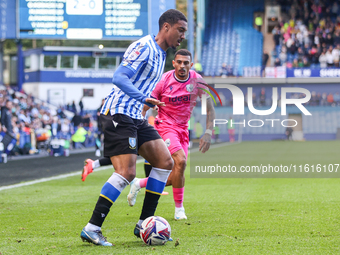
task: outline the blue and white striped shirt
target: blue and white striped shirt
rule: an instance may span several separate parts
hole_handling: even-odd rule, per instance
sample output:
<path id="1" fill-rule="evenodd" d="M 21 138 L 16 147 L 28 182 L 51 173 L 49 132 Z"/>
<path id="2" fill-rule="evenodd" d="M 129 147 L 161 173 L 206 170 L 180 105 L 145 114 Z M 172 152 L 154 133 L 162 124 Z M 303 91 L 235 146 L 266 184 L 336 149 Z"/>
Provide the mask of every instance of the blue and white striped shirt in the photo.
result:
<path id="1" fill-rule="evenodd" d="M 156 43 L 154 36 L 148 35 L 131 44 L 124 54 L 123 60 L 120 65 L 128 68 L 135 74 L 129 79 L 132 83 L 140 92 L 149 97 L 152 91 L 160 80 L 162 76 L 164 69 L 166 56 L 166 52 Z M 126 94 L 114 84 L 110 94 L 106 97 L 105 102 L 101 110 L 101 114 L 108 114 L 109 110 L 112 116 L 113 115 L 118 113 L 123 114 L 135 119 L 143 119 L 141 112 L 143 108 L 143 104 Z"/>

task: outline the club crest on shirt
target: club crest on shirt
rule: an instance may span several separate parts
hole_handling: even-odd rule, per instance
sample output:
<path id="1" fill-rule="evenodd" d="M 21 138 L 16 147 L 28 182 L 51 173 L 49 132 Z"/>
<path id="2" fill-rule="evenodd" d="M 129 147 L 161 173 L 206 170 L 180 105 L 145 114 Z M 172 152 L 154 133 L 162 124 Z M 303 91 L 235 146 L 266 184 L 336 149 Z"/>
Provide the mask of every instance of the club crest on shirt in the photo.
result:
<path id="1" fill-rule="evenodd" d="M 171 144 L 171 142 L 169 138 L 165 140 L 165 143 L 168 148 Z"/>
<path id="2" fill-rule="evenodd" d="M 186 89 L 188 92 L 192 92 L 194 89 L 194 88 L 193 84 L 188 84 L 187 86 L 186 84 Z"/>
<path id="3" fill-rule="evenodd" d="M 135 149 L 136 147 L 136 138 L 130 137 L 129 138 L 129 146 L 130 144 L 129 148 L 131 149 Z"/>

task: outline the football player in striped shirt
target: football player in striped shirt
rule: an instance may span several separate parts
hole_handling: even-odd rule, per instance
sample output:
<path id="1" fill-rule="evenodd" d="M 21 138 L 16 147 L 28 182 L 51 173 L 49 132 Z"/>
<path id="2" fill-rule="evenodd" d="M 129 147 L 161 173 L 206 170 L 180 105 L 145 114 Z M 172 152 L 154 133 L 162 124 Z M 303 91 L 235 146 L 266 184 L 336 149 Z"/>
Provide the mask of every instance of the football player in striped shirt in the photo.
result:
<path id="1" fill-rule="evenodd" d="M 174 216 L 175 220 L 180 220 L 187 219 L 183 205 L 184 195 L 184 188 L 185 178 L 184 173 L 188 156 L 189 136 L 188 126 L 190 117 L 196 102 L 197 97 L 201 97 L 208 88 L 204 85 L 204 81 L 200 75 L 191 69 L 192 65 L 192 55 L 188 50 L 182 49 L 176 52 L 173 62 L 174 70 L 168 72 L 163 75 L 161 80 L 156 86 L 151 96 L 160 100 L 166 102 L 166 107 L 159 107 L 158 115 L 154 122 L 155 127 L 165 142 L 169 150 L 174 161 L 174 166 L 171 174 L 167 182 L 166 186 L 172 185 L 175 205 L 175 212 Z M 207 94 L 207 131 L 200 140 L 200 150 L 204 153 L 209 149 L 211 141 L 211 137 L 213 126 L 213 119 L 215 119 L 215 112 L 212 98 Z M 149 178 L 140 179 L 136 178 L 130 184 L 130 191 L 127 198 L 129 206 L 135 205 L 137 195 L 141 188 L 145 188 Z M 110 164 L 105 157 L 95 161 L 87 158 L 81 178 L 84 180 L 88 174 L 92 173 L 93 169 Z M 146 163 L 145 167 L 146 177 L 148 177 L 147 170 L 147 166 L 151 170 L 151 165 Z M 148 107 L 144 105 L 143 114 L 144 116 Z"/>
<path id="2" fill-rule="evenodd" d="M 206 103 L 207 105 L 207 118 L 206 122 L 207 130 L 200 140 L 199 149 L 203 154 L 210 148 L 213 123 L 215 116 L 215 112 L 212 99 L 207 92 L 209 90 L 202 78 L 197 72 L 190 70 L 193 64 L 191 53 L 185 49 L 180 49 L 175 55 L 173 62 L 174 70 L 164 73 L 161 80 L 151 94 L 152 97 L 166 103 L 166 107 L 159 106 L 158 114 L 155 120 L 155 128 L 159 133 L 165 142 L 169 150 L 174 161 L 174 166 L 171 174 L 167 182 L 167 186 L 172 184 L 173 190 L 173 196 L 175 204 L 175 212 L 174 216 L 175 220 L 180 220 L 187 219 L 183 205 L 185 176 L 184 175 L 188 156 L 189 138 L 188 123 L 190 119 L 192 111 L 196 104 L 197 97 L 201 98 L 204 93 L 207 97 Z M 127 198 L 130 206 L 135 204 L 137 195 L 141 188 L 146 187 L 148 178 L 140 179 L 136 178 L 130 184 L 131 188 Z M 145 105 L 143 111 L 144 116 L 149 107 Z"/>
<path id="3" fill-rule="evenodd" d="M 138 233 L 142 222 L 149 216 L 153 216 L 157 206 L 159 198 L 164 189 L 166 183 L 173 166 L 173 160 L 163 140 L 155 129 L 146 122 L 141 113 L 145 103 L 148 107 L 165 106 L 165 103 L 149 96 L 161 78 L 164 69 L 166 54 L 166 50 L 170 47 L 174 49 L 180 45 L 185 36 L 187 29 L 187 18 L 178 10 L 170 9 L 162 14 L 159 20 L 159 31 L 156 37 L 148 35 L 131 44 L 126 51 L 122 62 L 113 75 L 113 88 L 107 97 L 101 110 L 101 117 L 104 134 L 104 156 L 110 158 L 115 171 L 103 186 L 89 223 L 83 229 L 81 233 L 81 240 L 103 246 L 112 246 L 112 243 L 108 242 L 101 232 L 102 225 L 109 212 L 111 207 L 126 186 L 135 178 L 137 153 L 144 157 L 153 167 L 146 185 L 146 193 L 140 217 L 133 234 Z"/>

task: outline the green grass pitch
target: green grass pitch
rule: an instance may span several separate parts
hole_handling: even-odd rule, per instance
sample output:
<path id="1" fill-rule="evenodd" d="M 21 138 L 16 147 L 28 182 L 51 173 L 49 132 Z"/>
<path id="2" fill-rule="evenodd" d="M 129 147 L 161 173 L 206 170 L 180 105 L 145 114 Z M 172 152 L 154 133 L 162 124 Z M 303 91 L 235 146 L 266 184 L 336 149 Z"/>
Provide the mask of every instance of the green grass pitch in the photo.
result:
<path id="1" fill-rule="evenodd" d="M 0 191 L 0 254 L 178 254 L 338 254 L 340 249 L 340 180 L 336 178 L 329 179 L 267 178 L 190 178 L 189 165 L 186 171 L 185 206 L 188 221 L 174 221 L 174 206 L 171 187 L 165 187 L 170 195 L 161 197 L 156 214 L 166 218 L 172 227 L 172 236 L 174 240 L 179 239 L 179 245 L 175 246 L 175 242 L 169 242 L 165 245 L 152 247 L 144 245 L 142 241 L 134 237 L 133 230 L 139 216 L 144 195 L 140 192 L 135 207 L 127 206 L 126 198 L 129 188 L 126 188 L 113 206 L 103 226 L 103 233 L 115 247 L 101 247 L 81 242 L 80 232 L 89 219 L 103 184 L 112 173 L 111 169 L 95 172 L 83 183 L 78 176 L 7 190 Z M 209 150 L 213 164 L 215 154 L 223 152 L 226 158 L 236 165 L 247 163 L 252 164 L 271 163 L 316 163 L 321 161 L 327 163 L 340 163 L 340 142 L 331 141 L 327 142 L 247 142 Z M 137 164 L 138 177 L 143 177 L 143 164 Z"/>

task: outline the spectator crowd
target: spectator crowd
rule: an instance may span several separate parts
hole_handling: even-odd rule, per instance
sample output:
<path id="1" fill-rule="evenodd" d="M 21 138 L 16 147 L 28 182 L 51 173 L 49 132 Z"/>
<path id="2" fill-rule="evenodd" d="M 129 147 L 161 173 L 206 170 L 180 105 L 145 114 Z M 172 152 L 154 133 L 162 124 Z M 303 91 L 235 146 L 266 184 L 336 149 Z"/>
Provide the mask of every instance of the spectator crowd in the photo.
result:
<path id="1" fill-rule="evenodd" d="M 279 3 L 281 7 L 282 15 L 282 19 L 279 23 L 272 31 L 275 47 L 271 53 L 271 66 L 285 66 L 288 68 L 301 68 L 303 67 L 316 68 L 339 67 L 340 45 L 340 7 L 338 1 L 334 0 L 280 0 Z"/>
<path id="2" fill-rule="evenodd" d="M 67 141 L 72 142 L 74 135 L 79 128 L 86 129 L 86 142 L 88 143 L 83 142 L 82 146 L 86 146 L 94 144 L 94 137 L 96 129 L 96 122 L 91 113 L 84 113 L 82 101 L 80 104 L 80 112 L 75 106 L 71 111 L 65 110 L 63 106 L 58 108 L 24 93 L 16 92 L 10 88 L 6 87 L 0 87 L 0 133 L 2 136 L 7 135 L 15 138 L 17 142 L 11 153 L 13 155 L 36 154 L 42 149 L 48 150 L 51 139 L 63 139 Z"/>

